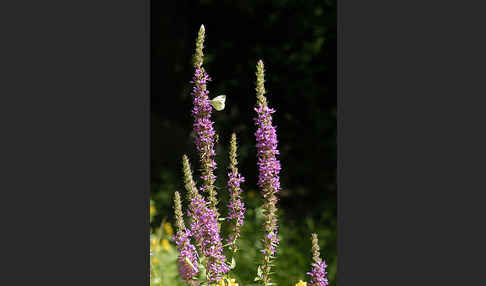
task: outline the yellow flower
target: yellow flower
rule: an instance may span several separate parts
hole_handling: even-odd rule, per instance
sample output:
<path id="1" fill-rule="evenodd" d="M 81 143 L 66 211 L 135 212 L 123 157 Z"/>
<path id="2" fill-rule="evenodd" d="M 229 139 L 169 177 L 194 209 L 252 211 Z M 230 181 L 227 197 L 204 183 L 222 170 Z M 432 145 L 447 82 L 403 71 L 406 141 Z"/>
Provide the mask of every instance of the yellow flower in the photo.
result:
<path id="1" fill-rule="evenodd" d="M 164 227 L 164 232 L 170 237 L 172 237 L 173 233 L 173 229 L 170 223 L 166 222 L 165 224 L 164 222 L 163 229 Z"/>
<path id="2" fill-rule="evenodd" d="M 168 240 L 167 239 L 163 239 L 161 243 L 162 248 L 164 251 L 168 251 L 172 248 L 171 247 Z"/>
<path id="3" fill-rule="evenodd" d="M 307 283 L 302 281 L 301 279 L 295 286 L 307 286 Z"/>
<path id="4" fill-rule="evenodd" d="M 152 260 L 153 264 L 157 264 L 159 261 L 160 260 L 156 257 L 152 257 L 154 258 Z"/>
<path id="5" fill-rule="evenodd" d="M 150 205 L 150 214 L 151 216 L 155 215 L 156 211 L 156 207 L 154 205 Z"/>
<path id="6" fill-rule="evenodd" d="M 158 239 L 156 238 L 152 238 L 150 242 L 151 249 L 155 250 L 153 251 L 155 252 L 159 252 L 161 247 L 161 246 Z"/>
<path id="7" fill-rule="evenodd" d="M 225 278 L 221 279 L 217 285 L 218 286 L 239 286 L 238 282 L 237 284 L 235 280 L 236 279 L 229 278 L 231 279 Z"/>

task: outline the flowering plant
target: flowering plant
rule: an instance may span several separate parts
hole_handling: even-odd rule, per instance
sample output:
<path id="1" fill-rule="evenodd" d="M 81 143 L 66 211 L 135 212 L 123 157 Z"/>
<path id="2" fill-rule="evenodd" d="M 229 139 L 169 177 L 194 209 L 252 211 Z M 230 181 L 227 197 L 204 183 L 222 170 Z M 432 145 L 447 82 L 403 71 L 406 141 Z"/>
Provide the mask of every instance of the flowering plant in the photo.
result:
<path id="1" fill-rule="evenodd" d="M 203 52 L 205 33 L 205 29 L 202 25 L 198 34 L 193 62 L 194 71 L 192 97 L 193 101 L 192 116 L 194 120 L 195 145 L 199 155 L 201 185 L 198 187 L 194 179 L 190 161 L 187 155 L 182 156 L 182 166 L 188 208 L 186 214 L 190 221 L 186 227 L 181 195 L 176 191 L 174 195 L 174 207 L 176 222 L 176 230 L 172 238 L 179 252 L 177 262 L 180 277 L 190 285 L 209 285 L 214 286 L 229 285 L 236 286 L 240 285 L 231 276 L 231 270 L 236 267 L 235 255 L 239 250 L 238 243 L 245 216 L 245 205 L 242 198 L 243 190 L 241 184 L 246 181 L 238 169 L 237 153 L 237 138 L 234 132 L 230 141 L 228 181 L 226 185 L 229 196 L 227 215 L 222 217 L 218 204 L 215 170 L 217 165 L 214 158 L 216 154 L 214 148 L 217 141 L 213 122 L 211 118 L 213 109 L 223 110 L 226 96 L 221 96 L 214 100 L 210 100 L 207 84 L 211 79 L 204 68 L 204 56 Z M 270 108 L 266 96 L 263 61 L 259 60 L 257 64 L 256 79 L 255 131 L 259 175 L 258 184 L 264 201 L 263 208 L 264 219 L 263 226 L 265 233 L 262 238 L 261 260 L 256 269 L 255 282 L 265 286 L 276 284 L 271 280 L 279 242 L 277 210 L 278 196 L 280 189 L 280 162 L 277 157 L 279 154 L 276 128 L 272 121 L 272 115 L 276 109 Z M 317 234 L 312 234 L 313 265 L 309 273 L 309 282 L 299 281 L 296 286 L 328 286 L 326 275 L 326 264 L 320 257 Z M 225 241 L 222 237 L 220 223 L 229 223 L 231 231 Z M 227 247 L 232 255 L 231 259 L 227 258 L 222 251 Z"/>

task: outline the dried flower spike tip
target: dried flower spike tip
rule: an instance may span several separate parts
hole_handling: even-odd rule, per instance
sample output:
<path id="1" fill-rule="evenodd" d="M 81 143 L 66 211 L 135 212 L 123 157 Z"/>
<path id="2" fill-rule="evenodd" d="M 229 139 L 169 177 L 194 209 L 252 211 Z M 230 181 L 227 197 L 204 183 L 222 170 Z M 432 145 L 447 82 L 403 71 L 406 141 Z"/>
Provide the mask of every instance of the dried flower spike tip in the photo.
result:
<path id="1" fill-rule="evenodd" d="M 205 30 L 204 25 L 201 25 L 196 42 L 196 52 L 194 58 L 194 66 L 196 69 L 201 68 L 201 67 L 203 63 L 203 50 L 204 46 Z"/>
<path id="2" fill-rule="evenodd" d="M 265 80 L 264 79 L 264 65 L 262 60 L 259 60 L 257 64 L 257 73 L 256 71 L 257 81 L 256 88 L 258 103 L 264 105 L 266 105 L 266 97 L 265 99 L 264 95 L 266 92 L 264 85 Z"/>
<path id="3" fill-rule="evenodd" d="M 188 200 L 198 195 L 198 191 L 195 182 L 194 183 L 191 167 L 187 155 L 183 155 L 183 168 L 184 180 L 185 188 L 188 193 Z"/>

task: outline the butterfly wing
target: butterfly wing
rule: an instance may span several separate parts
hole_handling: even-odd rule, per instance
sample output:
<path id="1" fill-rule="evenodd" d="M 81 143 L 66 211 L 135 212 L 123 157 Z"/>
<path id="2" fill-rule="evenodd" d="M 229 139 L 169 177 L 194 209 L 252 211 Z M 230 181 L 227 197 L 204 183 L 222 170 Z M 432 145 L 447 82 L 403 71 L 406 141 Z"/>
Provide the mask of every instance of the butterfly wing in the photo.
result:
<path id="1" fill-rule="evenodd" d="M 211 105 L 218 111 L 220 111 L 224 109 L 225 107 L 225 101 L 226 97 L 225 95 L 221 95 L 216 97 L 210 101 Z"/>

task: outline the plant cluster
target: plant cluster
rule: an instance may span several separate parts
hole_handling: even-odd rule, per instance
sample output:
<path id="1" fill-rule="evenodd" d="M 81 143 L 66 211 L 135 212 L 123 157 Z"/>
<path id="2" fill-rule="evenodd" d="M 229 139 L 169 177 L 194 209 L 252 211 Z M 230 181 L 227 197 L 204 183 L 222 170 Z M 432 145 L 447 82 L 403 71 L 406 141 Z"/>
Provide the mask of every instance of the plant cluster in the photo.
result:
<path id="1" fill-rule="evenodd" d="M 229 195 L 227 215 L 222 217 L 218 205 L 218 198 L 215 172 L 216 166 L 214 149 L 217 137 L 211 117 L 213 109 L 220 110 L 224 109 L 225 97 L 220 96 L 210 101 L 207 85 L 211 79 L 204 68 L 204 56 L 203 52 L 205 33 L 204 25 L 201 27 L 198 34 L 193 62 L 194 69 L 192 97 L 193 101 L 192 116 L 194 120 L 195 145 L 199 156 L 201 186 L 198 187 L 194 179 L 190 161 L 187 155 L 182 156 L 182 166 L 187 204 L 186 214 L 190 223 L 185 225 L 182 198 L 179 192 L 174 193 L 174 204 L 176 232 L 172 236 L 179 253 L 177 259 L 178 271 L 181 279 L 190 285 L 227 286 L 238 286 L 230 271 L 236 267 L 236 254 L 239 250 L 238 243 L 245 216 L 245 205 L 242 199 L 243 190 L 240 185 L 245 181 L 238 168 L 236 133 L 232 134 L 230 142 L 228 177 L 226 189 Z M 277 157 L 279 154 L 276 128 L 271 120 L 275 109 L 270 108 L 266 97 L 264 64 L 260 59 L 257 64 L 256 80 L 255 131 L 259 175 L 258 184 L 264 203 L 262 208 L 264 217 L 263 225 L 264 233 L 262 238 L 261 261 L 256 267 L 255 282 L 264 286 L 275 285 L 271 278 L 274 271 L 276 252 L 279 245 L 277 207 L 280 184 L 280 162 Z M 313 263 L 309 275 L 309 282 L 300 281 L 295 285 L 324 286 L 329 285 L 326 276 L 326 264 L 320 257 L 317 234 L 312 234 L 312 243 Z M 221 223 L 229 223 L 231 232 L 224 241 L 221 232 Z M 227 248 L 232 258 L 225 256 L 223 252 Z"/>

